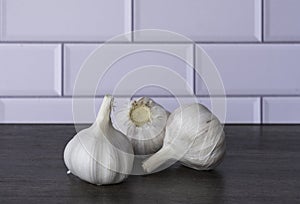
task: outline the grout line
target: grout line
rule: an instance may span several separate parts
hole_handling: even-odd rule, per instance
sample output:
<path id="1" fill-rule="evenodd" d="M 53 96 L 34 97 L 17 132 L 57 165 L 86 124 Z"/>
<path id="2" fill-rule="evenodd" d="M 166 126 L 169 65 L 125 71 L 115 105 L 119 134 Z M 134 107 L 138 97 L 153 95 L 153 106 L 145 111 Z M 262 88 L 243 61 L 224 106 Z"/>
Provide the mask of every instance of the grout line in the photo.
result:
<path id="1" fill-rule="evenodd" d="M 267 45 L 272 44 L 281 45 L 291 44 L 300 45 L 300 41 L 273 41 L 255 42 L 247 42 L 243 41 L 235 42 L 217 42 L 191 41 L 192 42 L 186 41 L 171 42 L 161 41 L 136 41 L 132 42 L 128 41 L 124 41 L 116 42 L 118 41 L 113 42 L 97 41 L 0 41 L 0 44 L 63 44 L 105 44 L 103 43 L 110 44 L 195 44 L 200 44 L 227 45 L 233 44 L 237 45 L 241 45 L 245 44 L 250 45 Z"/>
<path id="2" fill-rule="evenodd" d="M 0 99 L 17 99 L 34 98 L 38 99 L 41 98 L 54 98 L 58 99 L 71 98 L 101 98 L 105 96 L 106 95 L 99 95 L 95 96 L 83 95 L 73 96 L 69 95 L 59 96 L 40 96 L 32 95 L 28 95 L 26 96 L 0 96 Z M 242 99 L 243 98 L 260 98 L 260 100 L 261 100 L 266 97 L 271 97 L 269 96 L 240 96 L 242 95 L 235 96 L 237 95 L 229 96 L 219 96 L 199 95 L 194 96 L 190 95 L 179 95 L 175 97 L 188 98 L 196 97 L 199 98 L 220 98 L 222 97 Z M 156 98 L 174 98 L 174 96 L 170 95 L 152 95 L 146 94 L 144 95 L 136 95 L 132 96 L 126 95 L 114 95 L 114 97 L 126 98 L 129 97 L 140 97 L 144 96 Z M 292 97 L 296 98 L 300 97 L 299 95 L 297 96 L 285 96 L 281 95 L 283 96 L 275 96 L 278 97 Z"/>
<path id="3" fill-rule="evenodd" d="M 69 44 L 95 44 L 110 43 L 114 44 L 119 43 L 131 43 L 129 42 L 122 41 L 118 42 L 114 42 L 96 41 L 36 41 L 20 40 L 16 40 L 14 41 L 1 41 L 2 44 L 34 44 L 62 44 L 60 43 Z"/>
<path id="4" fill-rule="evenodd" d="M 2 43 L 5 37 L 6 24 L 5 22 L 6 16 L 6 12 L 5 8 L 6 6 L 6 2 L 4 0 L 0 0 L 0 44 Z"/>
<path id="5" fill-rule="evenodd" d="M 194 42 L 193 47 L 193 92 L 196 96 L 196 70 L 195 72 L 196 66 L 196 45 Z"/>
<path id="6" fill-rule="evenodd" d="M 263 97 L 260 97 L 260 124 L 263 124 L 264 123 L 263 118 L 264 120 L 263 115 Z"/>
<path id="7" fill-rule="evenodd" d="M 262 0 L 261 5 L 262 3 L 261 8 L 261 41 L 263 44 L 265 40 L 264 39 L 264 0 Z"/>
<path id="8" fill-rule="evenodd" d="M 134 22 L 135 24 L 134 17 L 134 0 L 131 0 L 131 42 L 134 42 L 134 31 L 133 33 L 134 29 Z"/>
<path id="9" fill-rule="evenodd" d="M 69 96 L 4 96 L 6 97 L 1 96 L 0 99 L 60 99 L 77 98 L 102 98 L 105 96 L 75 96 L 77 97 Z"/>
<path id="10" fill-rule="evenodd" d="M 89 41 L 2 41 L 0 44 L 62 44 L 60 43 L 69 44 L 191 44 L 194 42 L 186 41 L 170 42 L 160 41 L 137 41 L 132 42 L 130 41 Z"/>
<path id="11" fill-rule="evenodd" d="M 300 94 L 273 94 L 257 95 L 246 94 L 240 95 L 231 94 L 221 95 L 213 95 L 213 96 L 206 94 L 199 94 L 195 96 L 200 97 L 225 97 L 223 96 L 228 97 L 243 97 L 243 98 L 247 97 L 249 98 L 254 97 L 252 98 L 257 97 L 255 98 L 260 97 L 300 97 Z"/>
<path id="12" fill-rule="evenodd" d="M 61 46 L 61 95 L 64 96 L 64 43 L 62 43 Z"/>
<path id="13" fill-rule="evenodd" d="M 201 44 L 214 44 L 218 45 L 219 44 L 248 44 L 252 45 L 251 44 L 255 45 L 272 44 L 300 44 L 300 41 L 271 41 L 255 42 L 247 42 L 243 41 L 235 42 L 197 42 L 197 41 L 194 43 Z"/>

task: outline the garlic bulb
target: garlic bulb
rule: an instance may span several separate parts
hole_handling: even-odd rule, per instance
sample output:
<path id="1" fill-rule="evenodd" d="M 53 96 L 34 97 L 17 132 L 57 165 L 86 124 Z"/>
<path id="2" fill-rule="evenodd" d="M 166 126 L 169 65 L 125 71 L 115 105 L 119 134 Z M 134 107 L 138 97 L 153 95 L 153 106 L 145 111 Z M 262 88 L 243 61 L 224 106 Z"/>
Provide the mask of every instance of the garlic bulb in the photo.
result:
<path id="1" fill-rule="evenodd" d="M 134 153 L 138 155 L 145 155 L 152 154 L 159 150 L 162 146 L 165 133 L 165 127 L 169 113 L 161 106 L 151 99 L 146 97 L 144 97 L 129 103 L 124 107 L 117 111 L 115 118 L 118 127 L 129 139 L 133 145 Z"/>
<path id="2" fill-rule="evenodd" d="M 225 136 L 222 125 L 217 118 L 207 108 L 200 104 L 195 103 L 187 106 L 180 107 L 171 114 L 167 122 L 166 133 L 163 146 L 157 153 L 153 155 L 143 163 L 143 168 L 148 174 L 163 164 L 170 160 L 179 160 L 184 165 L 197 170 L 207 170 L 212 169 L 220 163 L 225 153 L 226 146 L 225 141 Z"/>
<path id="3" fill-rule="evenodd" d="M 124 180 L 131 172 L 133 165 L 134 156 L 132 147 L 128 139 L 120 132 L 114 129 L 111 122 L 110 116 L 113 99 L 111 96 L 105 96 L 104 98 L 95 122 L 88 128 L 81 131 L 70 140 L 64 151 L 64 162 L 71 173 L 88 182 L 99 185 L 111 184 L 118 183 Z"/>

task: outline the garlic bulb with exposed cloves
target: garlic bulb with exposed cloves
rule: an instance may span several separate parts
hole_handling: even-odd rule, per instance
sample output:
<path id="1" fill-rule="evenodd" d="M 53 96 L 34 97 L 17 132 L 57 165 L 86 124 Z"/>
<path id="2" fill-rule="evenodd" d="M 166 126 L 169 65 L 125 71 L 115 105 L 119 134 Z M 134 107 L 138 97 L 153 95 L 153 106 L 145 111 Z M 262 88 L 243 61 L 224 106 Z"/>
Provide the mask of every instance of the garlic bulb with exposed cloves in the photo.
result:
<path id="1" fill-rule="evenodd" d="M 99 185 L 112 184 L 121 182 L 131 173 L 134 158 L 132 146 L 126 136 L 113 128 L 110 117 L 111 109 L 113 98 L 110 96 L 105 96 L 95 122 L 88 128 L 81 131 L 70 140 L 64 151 L 64 162 L 71 173 L 88 182 Z"/>
<path id="2" fill-rule="evenodd" d="M 217 118 L 204 106 L 198 103 L 177 108 L 169 117 L 166 128 L 166 133 L 163 146 L 157 153 L 153 155 L 143 163 L 144 170 L 149 173 L 156 169 L 170 160 L 179 160 L 184 165 L 199 170 L 207 170 L 212 169 L 220 163 L 225 153 L 226 146 L 225 141 L 225 135 L 223 131 L 223 126 Z"/>
<path id="3" fill-rule="evenodd" d="M 140 155 L 145 155 L 152 154 L 159 150 L 162 146 L 165 133 L 165 127 L 169 113 L 161 106 L 151 99 L 146 97 L 144 97 L 129 103 L 124 107 L 117 111 L 115 118 L 116 122 L 116 126 L 127 136 L 133 145 L 134 153 Z"/>

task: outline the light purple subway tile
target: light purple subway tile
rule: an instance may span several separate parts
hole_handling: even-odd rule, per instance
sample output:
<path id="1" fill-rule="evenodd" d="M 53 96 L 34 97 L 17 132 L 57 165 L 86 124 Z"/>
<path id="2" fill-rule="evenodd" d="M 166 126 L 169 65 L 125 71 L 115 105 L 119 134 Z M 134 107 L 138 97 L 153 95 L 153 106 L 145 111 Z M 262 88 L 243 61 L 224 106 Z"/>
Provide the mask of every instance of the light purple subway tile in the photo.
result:
<path id="1" fill-rule="evenodd" d="M 225 123 L 230 124 L 240 123 L 249 124 L 258 124 L 261 122 L 260 115 L 260 98 L 249 97 L 245 98 L 228 98 L 230 97 L 226 98 L 227 105 L 226 112 L 226 118 Z M 206 104 L 211 110 L 211 98 L 207 98 L 203 99 L 203 104 Z M 216 110 L 215 114 L 221 118 L 221 114 L 220 110 L 216 108 Z M 217 98 L 217 103 L 219 99 L 221 98 Z"/>
<path id="2" fill-rule="evenodd" d="M 2 9 L 2 39 L 6 41 L 105 41 L 115 36 L 129 32 L 131 29 L 131 0 L 126 0 L 122 1 L 118 0 L 79 0 L 75 1 L 71 0 L 25 0 L 3 0 Z M 117 40 L 126 41 L 130 40 L 130 36 L 125 37 Z"/>
<path id="3" fill-rule="evenodd" d="M 264 37 L 265 41 L 300 41 L 300 22 L 299 24 L 300 14 L 299 10 L 300 6 L 300 0 L 265 0 L 264 9 L 264 33 L 265 33 Z"/>
<path id="4" fill-rule="evenodd" d="M 223 81 L 226 94 L 233 95 L 287 95 L 300 94 L 300 85 L 299 81 L 300 71 L 299 67 L 300 63 L 299 59 L 300 53 L 300 45 L 294 44 L 277 44 L 271 45 L 267 44 L 263 45 L 249 44 L 224 44 L 222 45 L 200 44 L 204 51 L 197 52 L 196 57 L 197 64 L 201 74 L 204 76 L 209 72 L 205 63 L 202 63 L 204 58 L 203 57 L 209 56 L 215 64 Z M 196 78 L 196 91 L 199 95 L 208 93 L 204 82 L 198 75 Z"/>
<path id="5" fill-rule="evenodd" d="M 94 96 L 94 91 L 88 91 L 91 89 L 96 90 L 96 95 L 104 95 L 109 93 L 113 93 L 120 96 L 129 96 L 133 94 L 138 95 L 150 95 L 159 96 L 172 95 L 168 91 L 168 89 L 176 95 L 190 95 L 193 90 L 193 46 L 190 44 L 114 44 L 104 45 L 106 50 L 103 54 L 98 56 L 94 59 L 88 58 L 99 47 L 103 50 L 103 45 L 66 44 L 65 49 L 64 82 L 64 91 L 65 95 L 72 95 L 74 90 L 75 80 L 81 89 L 76 88 L 76 95 Z M 95 70 L 85 67 L 80 70 L 85 61 L 94 62 Z M 81 79 L 85 78 L 83 72 L 90 74 L 85 83 L 80 86 L 77 77 Z M 97 78 L 98 71 L 100 74 L 102 68 L 108 68 L 104 75 Z M 94 85 L 93 79 L 100 83 Z"/>
<path id="6" fill-rule="evenodd" d="M 69 96 L 73 94 L 73 90 L 75 83 L 77 75 L 79 72 L 81 67 L 85 61 L 89 56 L 99 45 L 93 44 L 66 44 L 64 47 L 64 94 Z"/>
<path id="7" fill-rule="evenodd" d="M 75 120 L 77 124 L 78 123 L 92 123 L 95 119 L 96 115 L 101 103 L 102 99 L 92 99 L 84 98 L 76 99 L 76 104 L 80 104 L 77 106 L 75 106 L 76 110 L 76 117 L 73 118 L 72 98 L 2 98 L 0 101 L 0 123 L 74 123 Z M 88 108 L 82 109 L 87 106 L 91 107 L 93 108 Z M 89 110 L 95 110 L 93 111 L 86 112 Z"/>
<path id="8" fill-rule="evenodd" d="M 267 97 L 263 98 L 263 122 L 266 123 L 272 124 L 289 123 L 300 123 L 300 97 Z"/>
<path id="9" fill-rule="evenodd" d="M 51 96 L 60 95 L 62 87 L 61 80 L 61 45 L 54 45 L 10 44 L 0 44 L 0 96 L 41 96 Z"/>
<path id="10" fill-rule="evenodd" d="M 217 42 L 224 41 L 228 42 L 249 41 L 253 42 L 261 40 L 261 18 L 262 0 L 229 0 L 225 1 L 215 0 L 163 0 L 134 0 L 134 27 L 136 30 L 145 29 L 159 29 L 172 31 L 186 36 L 194 41 L 210 41 Z M 156 36 L 152 33 L 137 33 L 135 36 L 135 40 L 140 41 L 169 41 L 174 39 L 168 37 Z"/>

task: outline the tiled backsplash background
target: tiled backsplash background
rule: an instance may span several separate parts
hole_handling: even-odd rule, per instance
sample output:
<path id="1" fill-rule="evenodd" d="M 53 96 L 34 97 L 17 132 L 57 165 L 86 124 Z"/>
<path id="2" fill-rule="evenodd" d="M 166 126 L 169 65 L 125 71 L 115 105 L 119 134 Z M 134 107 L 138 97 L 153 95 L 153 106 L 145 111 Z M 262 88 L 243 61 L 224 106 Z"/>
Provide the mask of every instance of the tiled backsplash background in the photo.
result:
<path id="1" fill-rule="evenodd" d="M 0 123 L 72 123 L 72 92 L 75 79 L 80 67 L 89 54 L 108 39 L 117 35 L 140 29 L 161 29 L 173 31 L 187 36 L 203 48 L 215 63 L 222 77 L 228 100 L 227 123 L 300 123 L 300 0 L 129 0 L 0 0 L 0 42 Z M 166 55 L 152 52 L 146 52 L 125 58 L 114 65 L 100 86 L 96 100 L 99 105 L 103 93 L 110 92 L 115 83 L 127 72 L 139 66 L 157 64 L 170 67 L 193 86 L 200 102 L 210 106 L 208 95 L 199 77 L 194 77 L 194 72 L 181 61 Z M 176 43 L 167 38 L 151 42 L 148 37 L 141 34 L 128 37 L 112 44 L 121 48 L 129 44 L 139 46 L 163 46 L 167 48 L 177 46 L 185 52 L 187 60 L 197 63 L 201 63 L 194 59 L 194 44 Z M 176 109 L 177 103 L 167 92 L 155 89 L 145 89 L 139 93 L 153 96 L 153 98 L 170 110 Z M 81 100 L 93 100 L 93 96 L 83 95 Z M 189 98 L 185 97 L 185 101 L 189 102 Z"/>

